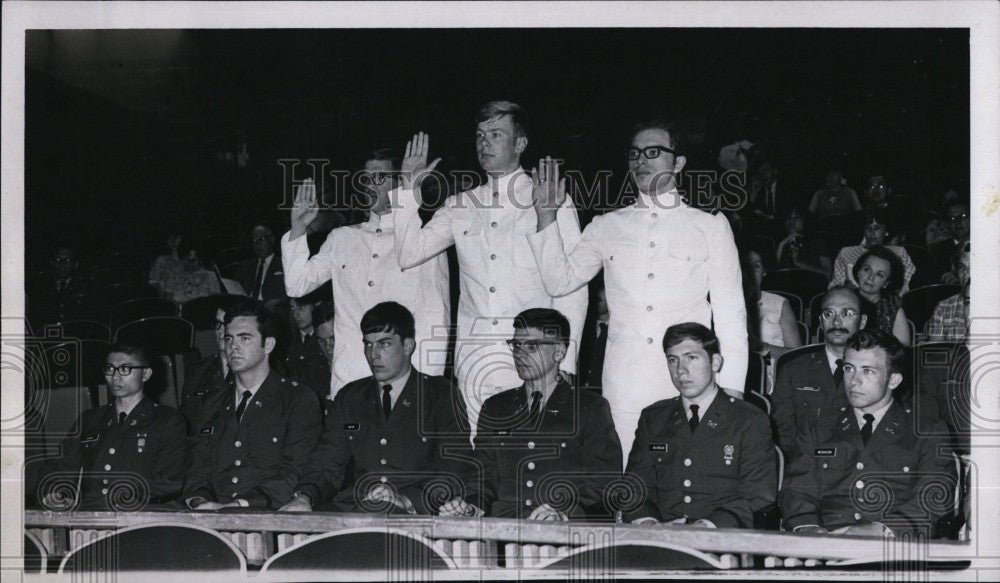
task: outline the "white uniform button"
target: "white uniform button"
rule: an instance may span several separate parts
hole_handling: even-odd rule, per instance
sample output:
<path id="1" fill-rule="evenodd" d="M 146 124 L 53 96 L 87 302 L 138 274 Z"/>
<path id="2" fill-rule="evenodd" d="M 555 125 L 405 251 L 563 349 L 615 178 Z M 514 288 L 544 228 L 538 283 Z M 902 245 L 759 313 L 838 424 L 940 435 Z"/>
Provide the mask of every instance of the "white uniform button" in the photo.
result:
<path id="1" fill-rule="evenodd" d="M 101 494 L 103 495 L 107 495 L 108 493 L 108 489 L 106 488 L 102 488 L 101 490 Z"/>
<path id="2" fill-rule="evenodd" d="M 526 506 L 531 506 L 533 503 L 534 502 L 530 499 L 527 499 L 525 502 Z"/>
<path id="3" fill-rule="evenodd" d="M 376 259 L 379 258 L 379 254 L 378 253 L 374 253 L 372 257 Z"/>
<path id="4" fill-rule="evenodd" d="M 233 465 L 240 466 L 242 465 L 242 461 L 240 460 L 235 460 Z"/>
<path id="5" fill-rule="evenodd" d="M 689 487 L 691 486 L 691 482 L 689 479 L 685 479 L 683 483 L 684 487 Z"/>
<path id="6" fill-rule="evenodd" d="M 373 287 L 375 285 L 373 281 L 369 280 L 367 285 L 370 287 Z"/>
<path id="7" fill-rule="evenodd" d="M 109 484 L 109 480 L 107 479 L 103 479 L 102 482 L 104 484 Z"/>
<path id="8" fill-rule="evenodd" d="M 380 478 L 380 482 L 383 483 L 387 483 L 387 477 L 385 476 L 381 476 Z"/>
<path id="9" fill-rule="evenodd" d="M 497 256 L 496 254 L 491 254 L 490 257 L 491 260 L 496 260 Z"/>
<path id="10" fill-rule="evenodd" d="M 692 462 L 693 461 L 689 458 L 685 458 L 682 463 L 686 466 L 691 466 Z"/>
<path id="11" fill-rule="evenodd" d="M 387 460 L 384 458 L 383 457 L 380 461 L 380 464 L 383 465 L 387 465 Z"/>
<path id="12" fill-rule="evenodd" d="M 112 447 L 113 448 L 109 448 L 108 452 L 110 455 L 114 455 L 116 453 L 116 449 Z"/>
<path id="13" fill-rule="evenodd" d="M 386 446 L 385 445 L 387 444 L 387 440 L 385 438 L 381 438 L 383 439 L 380 439 L 380 445 Z"/>
<path id="14" fill-rule="evenodd" d="M 242 446 L 242 442 L 237 440 L 234 444 L 234 446 L 238 448 Z"/>
<path id="15" fill-rule="evenodd" d="M 535 443 L 533 441 L 529 441 L 527 444 L 527 446 L 529 449 L 533 449 L 535 447 Z"/>
<path id="16" fill-rule="evenodd" d="M 861 480 L 857 480 L 855 484 L 855 487 L 858 489 L 863 489 L 864 485 L 864 482 Z"/>
<path id="17" fill-rule="evenodd" d="M 533 487 L 534 484 L 532 480 L 528 480 L 527 482 L 526 480 L 526 487 L 530 488 Z"/>
<path id="18" fill-rule="evenodd" d="M 651 215 L 652 218 L 657 218 L 658 216 L 659 215 L 655 212 L 651 213 Z"/>
<path id="19" fill-rule="evenodd" d="M 565 448 L 567 446 L 566 442 L 561 442 L 560 446 L 563 448 Z"/>
<path id="20" fill-rule="evenodd" d="M 236 476 L 232 477 L 231 482 L 234 484 L 238 483 L 239 480 L 238 477 L 234 477 Z"/>
<path id="21" fill-rule="evenodd" d="M 909 472 L 910 470 L 911 469 L 907 466 L 904 466 L 903 469 L 904 472 Z"/>
<path id="22" fill-rule="evenodd" d="M 647 275 L 648 279 L 653 279 L 654 277 L 654 272 L 653 274 L 652 272 Z"/>
<path id="23" fill-rule="evenodd" d="M 654 309 L 652 305 L 648 305 L 646 309 L 647 309 L 648 312 L 650 312 Z"/>
<path id="24" fill-rule="evenodd" d="M 534 462 L 530 462 L 527 464 L 527 468 L 530 470 L 534 470 L 536 466 Z"/>
<path id="25" fill-rule="evenodd" d="M 683 501 L 686 503 L 690 503 L 692 499 L 691 498 L 690 496 L 686 495 L 685 497 L 684 495 Z"/>
<path id="26" fill-rule="evenodd" d="M 656 246 L 655 242 L 650 241 L 649 246 L 650 248 L 654 248 Z"/>
<path id="27" fill-rule="evenodd" d="M 865 469 L 864 468 L 864 464 L 862 462 L 858 462 L 856 465 L 856 469 L 861 470 Z"/>
<path id="28" fill-rule="evenodd" d="M 491 228 L 496 228 L 498 225 L 499 224 L 495 221 L 491 222 Z"/>
<path id="29" fill-rule="evenodd" d="M 855 520 L 860 520 L 861 518 L 861 514 L 859 513 L 855 513 L 854 516 Z"/>
<path id="30" fill-rule="evenodd" d="M 823 463 L 821 467 L 825 469 L 828 468 L 828 464 L 827 463 Z"/>
<path id="31" fill-rule="evenodd" d="M 647 343 L 651 344 L 652 342 L 653 344 L 653 339 L 650 337 L 647 338 Z"/>
<path id="32" fill-rule="evenodd" d="M 105 471 L 109 471 L 111 470 L 111 466 L 110 464 L 106 464 L 104 467 Z"/>
<path id="33" fill-rule="evenodd" d="M 381 228 L 377 228 L 376 231 L 377 234 L 381 234 L 382 233 L 382 229 Z"/>
<path id="34" fill-rule="evenodd" d="M 489 290 L 491 293 L 495 293 L 496 292 L 496 288 L 491 286 L 489 289 Z"/>
<path id="35" fill-rule="evenodd" d="M 495 326 L 498 325 L 498 321 L 497 319 L 493 319 L 491 323 Z"/>

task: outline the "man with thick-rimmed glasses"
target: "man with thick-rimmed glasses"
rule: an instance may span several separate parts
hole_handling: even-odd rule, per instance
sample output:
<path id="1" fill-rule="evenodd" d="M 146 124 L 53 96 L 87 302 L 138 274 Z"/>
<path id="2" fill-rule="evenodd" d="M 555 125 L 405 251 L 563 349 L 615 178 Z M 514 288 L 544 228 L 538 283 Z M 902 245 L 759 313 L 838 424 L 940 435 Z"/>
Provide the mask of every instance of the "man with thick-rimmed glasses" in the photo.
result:
<path id="1" fill-rule="evenodd" d="M 719 385 L 741 393 L 744 385 L 748 359 L 746 316 L 739 259 L 731 228 L 724 216 L 705 213 L 686 204 L 677 189 L 677 175 L 686 164 L 675 123 L 657 120 L 636 125 L 625 159 L 639 192 L 636 201 L 627 207 L 596 217 L 585 229 L 579 242 L 574 241 L 554 217 L 566 199 L 565 184 L 551 160 L 545 160 L 533 174 L 537 232 L 527 236 L 547 292 L 556 297 L 577 291 L 603 269 L 610 320 L 602 381 L 603 396 L 608 400 L 624 451 L 629 452 L 641 411 L 654 402 L 677 395 L 658 342 L 669 326 L 687 321 L 714 327 L 720 341 L 724 364 L 719 376 Z"/>
<path id="2" fill-rule="evenodd" d="M 855 332 L 865 327 L 868 319 L 861 312 L 861 301 L 856 290 L 845 286 L 835 286 L 827 291 L 821 303 L 820 325 L 823 332 L 824 350 L 804 353 L 785 364 L 777 374 L 773 396 L 773 409 L 772 416 L 775 421 L 778 445 L 790 460 L 796 453 L 796 436 L 814 422 L 824 408 L 847 406 L 842 384 L 843 380 L 843 353 L 848 340 Z"/>
<path id="3" fill-rule="evenodd" d="M 84 412 L 80 420 L 63 444 L 62 457 L 48 466 L 48 477 L 41 481 L 43 506 L 57 510 L 70 510 L 77 507 L 119 510 L 138 510 L 150 503 L 161 503 L 176 498 L 181 491 L 186 459 L 185 420 L 176 410 L 156 403 L 144 396 L 143 387 L 153 374 L 147 355 L 141 347 L 119 343 L 112 346 L 101 369 L 114 402 Z"/>

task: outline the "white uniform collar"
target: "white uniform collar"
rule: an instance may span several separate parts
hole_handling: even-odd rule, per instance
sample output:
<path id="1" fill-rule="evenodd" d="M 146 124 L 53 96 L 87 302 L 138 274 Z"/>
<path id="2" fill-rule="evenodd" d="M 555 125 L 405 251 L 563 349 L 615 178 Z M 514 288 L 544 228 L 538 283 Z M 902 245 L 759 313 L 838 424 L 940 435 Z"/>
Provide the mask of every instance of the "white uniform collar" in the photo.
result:
<path id="1" fill-rule="evenodd" d="M 644 210 L 665 211 L 674 210 L 687 207 L 678 191 L 674 188 L 662 194 L 656 195 L 652 195 L 640 192 L 634 204 L 636 208 Z"/>

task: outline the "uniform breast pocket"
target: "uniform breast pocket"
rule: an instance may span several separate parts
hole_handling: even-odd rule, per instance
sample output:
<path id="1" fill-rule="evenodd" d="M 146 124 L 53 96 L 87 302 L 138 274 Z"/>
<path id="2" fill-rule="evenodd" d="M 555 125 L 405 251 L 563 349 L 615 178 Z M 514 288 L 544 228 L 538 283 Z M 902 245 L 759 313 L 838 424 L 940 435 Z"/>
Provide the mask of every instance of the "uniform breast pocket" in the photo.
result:
<path id="1" fill-rule="evenodd" d="M 702 241 L 693 240 L 673 239 L 666 244 L 666 253 L 661 256 L 668 269 L 666 274 L 671 282 L 691 288 L 704 288 L 707 284 L 707 275 L 706 266 L 709 258 L 707 247 Z"/>
<path id="2" fill-rule="evenodd" d="M 467 220 L 453 222 L 453 232 L 456 246 L 456 250 L 460 264 L 484 265 L 487 260 L 483 255 L 485 246 L 482 240 L 484 236 L 484 227 L 481 221 Z"/>

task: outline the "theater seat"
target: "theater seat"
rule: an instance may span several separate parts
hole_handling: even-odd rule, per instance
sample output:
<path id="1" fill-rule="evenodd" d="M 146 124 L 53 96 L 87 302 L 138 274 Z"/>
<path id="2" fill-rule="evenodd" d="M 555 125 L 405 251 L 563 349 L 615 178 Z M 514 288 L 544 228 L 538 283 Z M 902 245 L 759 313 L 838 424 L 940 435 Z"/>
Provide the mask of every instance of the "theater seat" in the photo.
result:
<path id="1" fill-rule="evenodd" d="M 155 297 L 145 297 L 125 301 L 113 306 L 110 311 L 109 320 L 110 329 L 116 330 L 124 324 L 129 322 L 151 317 L 162 316 L 177 316 L 177 306 L 171 300 Z"/>
<path id="2" fill-rule="evenodd" d="M 87 544 L 68 554 L 63 560 L 59 569 L 60 573 L 111 573 L 125 571 L 167 572 L 176 571 L 196 571 L 200 573 L 210 573 L 213 579 L 227 575 L 243 578 L 246 573 L 246 560 L 237 547 L 231 542 L 212 530 L 195 525 L 149 524 L 124 528 L 110 535 Z"/>
<path id="3" fill-rule="evenodd" d="M 546 563 L 541 564 L 539 568 L 547 570 L 567 570 L 584 579 L 589 576 L 602 578 L 617 571 L 718 570 L 734 567 L 713 556 L 691 548 L 665 543 L 649 541 L 648 542 L 602 543 L 580 547 L 563 556 L 557 557 Z"/>
<path id="4" fill-rule="evenodd" d="M 22 552 L 25 573 L 46 573 L 47 569 L 48 554 L 44 546 L 36 536 L 30 532 L 24 531 L 23 547 Z"/>
<path id="5" fill-rule="evenodd" d="M 263 566 L 260 574 L 275 577 L 277 573 L 300 572 L 304 571 L 373 570 L 388 572 L 424 572 L 428 570 L 449 569 L 457 568 L 453 560 L 435 548 L 429 539 L 404 532 L 382 528 L 355 528 L 318 535 L 293 546 L 271 557 Z"/>
<path id="6" fill-rule="evenodd" d="M 171 355 L 185 352 L 193 346 L 193 327 L 189 322 L 177 317 L 151 317 L 128 323 L 117 329 L 115 333 L 115 342 L 125 342 L 142 346 L 146 349 L 150 356 L 156 356 L 166 354 Z"/>
<path id="7" fill-rule="evenodd" d="M 799 311 L 801 317 L 801 306 L 804 298 L 811 298 L 827 289 L 829 279 L 825 276 L 812 270 L 797 269 L 783 269 L 770 272 L 765 275 L 761 283 L 761 290 L 776 292 L 783 292 L 793 294 L 800 298 Z"/>

